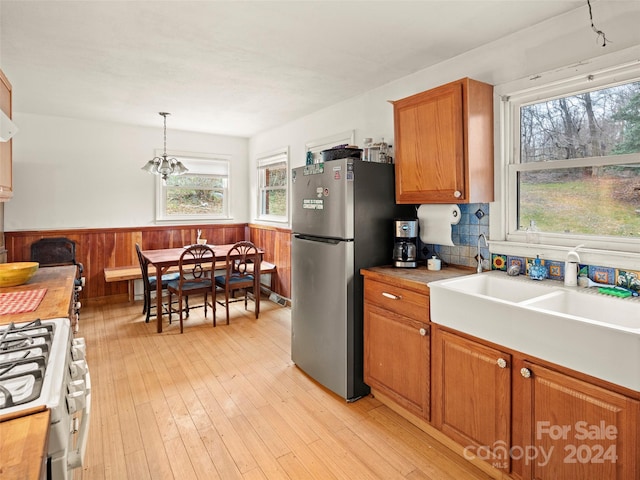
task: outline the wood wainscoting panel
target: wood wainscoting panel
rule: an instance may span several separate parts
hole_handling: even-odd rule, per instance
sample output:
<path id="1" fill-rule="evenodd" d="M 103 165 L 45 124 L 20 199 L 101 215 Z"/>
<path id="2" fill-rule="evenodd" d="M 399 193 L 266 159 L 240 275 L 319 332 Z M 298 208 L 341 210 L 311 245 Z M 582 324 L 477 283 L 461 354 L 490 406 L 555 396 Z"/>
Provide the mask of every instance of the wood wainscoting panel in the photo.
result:
<path id="1" fill-rule="evenodd" d="M 183 225 L 119 228 L 81 229 L 6 232 L 5 236 L 8 262 L 30 261 L 32 243 L 42 238 L 65 237 L 76 242 L 76 261 L 83 264 L 86 284 L 80 296 L 84 300 L 97 300 L 107 298 L 112 300 L 115 295 L 124 302 L 127 298 L 127 282 L 105 282 L 103 268 L 134 265 L 138 264 L 134 243 L 139 243 L 143 249 L 154 249 L 178 247 L 196 242 L 198 228 L 202 230 L 202 238 L 206 238 L 209 243 L 218 244 L 234 243 L 246 239 L 248 235 L 247 224 L 243 224 Z"/>
<path id="2" fill-rule="evenodd" d="M 264 260 L 269 262 L 275 264 L 277 268 L 274 291 L 284 297 L 290 299 L 291 297 L 291 230 L 284 228 L 253 224 L 249 224 L 249 239 L 255 244 L 265 250 Z"/>

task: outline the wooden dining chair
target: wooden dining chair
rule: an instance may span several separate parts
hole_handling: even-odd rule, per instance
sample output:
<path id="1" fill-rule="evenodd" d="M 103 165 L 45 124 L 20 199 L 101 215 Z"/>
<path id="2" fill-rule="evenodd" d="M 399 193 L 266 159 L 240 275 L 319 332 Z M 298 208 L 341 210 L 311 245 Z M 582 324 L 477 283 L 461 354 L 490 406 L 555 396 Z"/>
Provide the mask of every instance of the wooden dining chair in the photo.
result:
<path id="1" fill-rule="evenodd" d="M 183 298 L 196 294 L 204 294 L 204 315 L 207 316 L 207 306 L 211 306 L 213 313 L 213 326 L 216 327 L 215 283 L 212 278 L 215 267 L 216 259 L 213 249 L 206 245 L 198 245 L 188 246 L 181 255 L 179 261 L 179 279 L 168 283 L 167 288 L 169 295 L 169 302 L 171 306 L 172 294 L 178 295 L 178 305 L 180 324 L 180 333 L 183 333 Z M 171 322 L 172 309 L 169 309 L 169 319 Z M 209 294 L 211 294 L 211 303 L 208 302 Z M 187 317 L 189 313 L 187 307 L 186 312 Z"/>
<path id="2" fill-rule="evenodd" d="M 237 301 L 231 299 L 232 293 L 237 290 L 243 290 L 244 294 L 245 311 L 247 308 L 247 292 L 250 288 L 253 294 L 255 307 L 255 318 L 259 318 L 260 282 L 260 267 L 254 274 L 254 266 L 260 265 L 261 255 L 258 249 L 253 243 L 246 241 L 242 241 L 233 245 L 227 254 L 225 275 L 221 275 L 215 276 L 215 285 L 225 290 L 225 303 L 227 324 L 229 324 L 229 305 L 230 301 Z"/>
<path id="3" fill-rule="evenodd" d="M 143 256 L 142 254 L 140 245 L 137 242 L 135 245 L 136 251 L 140 266 L 143 284 L 143 308 L 142 313 L 145 314 L 145 322 L 148 323 L 151 317 L 156 315 L 151 310 L 156 308 L 156 303 L 151 301 L 151 293 L 157 289 L 157 280 L 155 276 L 149 276 L 149 264 Z M 166 290 L 168 283 L 179 278 L 179 273 L 169 273 L 162 276 L 161 280 L 162 284 L 162 290 Z"/>

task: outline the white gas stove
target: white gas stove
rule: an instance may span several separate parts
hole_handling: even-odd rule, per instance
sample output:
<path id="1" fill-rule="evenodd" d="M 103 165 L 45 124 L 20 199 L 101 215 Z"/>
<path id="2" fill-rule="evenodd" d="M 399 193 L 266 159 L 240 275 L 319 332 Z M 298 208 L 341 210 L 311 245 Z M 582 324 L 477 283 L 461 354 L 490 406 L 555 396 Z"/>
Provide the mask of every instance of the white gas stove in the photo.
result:
<path id="1" fill-rule="evenodd" d="M 85 357 L 86 347 L 83 338 L 72 338 L 69 318 L 57 318 L 16 324 L 0 325 L 0 415 L 26 413 L 36 407 L 44 406 L 50 409 L 51 415 L 48 444 L 47 477 L 52 480 L 65 480 L 72 477 L 72 470 L 81 466 L 87 440 L 90 415 L 91 393 L 90 375 Z"/>

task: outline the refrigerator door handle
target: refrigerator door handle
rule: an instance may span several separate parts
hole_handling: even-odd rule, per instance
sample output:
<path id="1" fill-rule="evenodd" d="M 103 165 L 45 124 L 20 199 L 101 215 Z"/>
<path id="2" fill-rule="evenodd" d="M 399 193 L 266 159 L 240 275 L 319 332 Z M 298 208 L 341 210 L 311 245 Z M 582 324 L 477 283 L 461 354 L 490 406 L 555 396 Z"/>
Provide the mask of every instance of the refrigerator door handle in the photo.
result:
<path id="1" fill-rule="evenodd" d="M 294 237 L 303 240 L 304 240 L 327 243 L 332 244 L 337 244 L 344 240 L 335 239 L 331 238 L 321 237 L 314 236 L 301 234 L 294 234 Z"/>

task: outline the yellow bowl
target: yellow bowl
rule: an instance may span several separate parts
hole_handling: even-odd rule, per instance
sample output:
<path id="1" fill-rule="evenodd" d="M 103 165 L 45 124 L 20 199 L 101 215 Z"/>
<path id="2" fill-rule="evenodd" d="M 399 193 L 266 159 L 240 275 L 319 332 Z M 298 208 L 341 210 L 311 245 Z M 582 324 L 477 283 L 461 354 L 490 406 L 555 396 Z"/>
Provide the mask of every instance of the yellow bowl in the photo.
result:
<path id="1" fill-rule="evenodd" d="M 13 263 L 8 263 L 0 264 L 0 287 L 6 287 L 22 285 L 31 279 L 31 278 L 39 268 L 39 262 L 15 262 Z"/>

